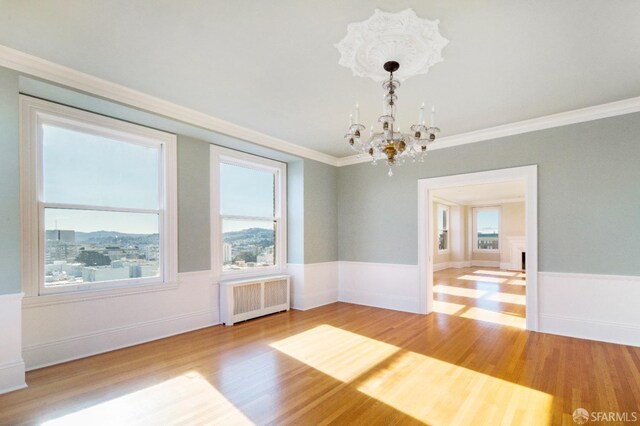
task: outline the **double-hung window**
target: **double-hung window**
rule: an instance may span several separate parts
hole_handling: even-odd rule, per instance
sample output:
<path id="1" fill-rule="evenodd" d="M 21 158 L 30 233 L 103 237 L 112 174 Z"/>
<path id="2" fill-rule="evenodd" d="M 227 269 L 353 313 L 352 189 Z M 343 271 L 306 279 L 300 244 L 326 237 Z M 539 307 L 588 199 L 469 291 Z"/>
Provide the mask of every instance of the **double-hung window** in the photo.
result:
<path id="1" fill-rule="evenodd" d="M 92 289 L 100 289 L 148 284 L 160 284 L 175 280 L 176 269 L 175 194 L 175 135 L 169 134 L 79 110 L 24 96 L 21 98 L 22 140 L 23 239 L 24 269 L 26 274 L 25 287 L 29 296 Z"/>
<path id="2" fill-rule="evenodd" d="M 438 205 L 437 209 L 438 215 L 438 253 L 443 254 L 449 252 L 449 207 L 444 205 Z"/>
<path id="3" fill-rule="evenodd" d="M 286 169 L 283 163 L 215 146 L 211 146 L 212 202 L 212 266 L 219 276 L 255 275 L 283 271 L 286 267 Z"/>
<path id="4" fill-rule="evenodd" d="M 480 208 L 473 208 L 473 239 L 474 243 L 473 250 L 477 252 L 499 252 L 500 246 L 500 207 L 482 207 Z"/>

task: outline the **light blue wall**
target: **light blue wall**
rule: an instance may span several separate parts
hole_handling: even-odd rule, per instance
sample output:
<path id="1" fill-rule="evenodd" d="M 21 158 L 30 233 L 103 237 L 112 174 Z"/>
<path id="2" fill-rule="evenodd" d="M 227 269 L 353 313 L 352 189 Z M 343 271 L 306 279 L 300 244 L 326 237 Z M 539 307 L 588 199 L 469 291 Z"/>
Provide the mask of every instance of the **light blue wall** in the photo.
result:
<path id="1" fill-rule="evenodd" d="M 177 178 L 178 200 L 178 236 L 179 272 L 199 271 L 210 269 L 211 259 L 210 229 L 210 160 L 210 143 L 184 136 L 178 136 L 177 147 Z"/>
<path id="2" fill-rule="evenodd" d="M 287 249 L 288 263 L 302 264 L 304 261 L 305 228 L 304 191 L 304 160 L 288 163 L 287 170 L 287 239 L 288 237 Z"/>
<path id="3" fill-rule="evenodd" d="M 338 173 L 337 168 L 323 163 L 304 159 L 304 226 L 304 237 L 305 241 L 304 250 L 304 264 L 334 261 L 338 260 L 338 201 L 337 197 Z"/>
<path id="4" fill-rule="evenodd" d="M 19 121 L 18 98 L 18 74 L 0 67 L 0 270 L 2 274 L 0 281 L 0 295 L 21 292 L 20 273 L 20 206 L 19 183 Z"/>
<path id="5" fill-rule="evenodd" d="M 3 183 L 0 187 L 0 228 L 2 235 L 0 242 L 0 266 L 4 272 L 4 278 L 0 282 L 0 294 L 20 291 L 19 179 L 18 172 L 19 125 L 18 92 L 23 93 L 71 106 L 178 134 L 177 154 L 178 198 L 178 272 L 187 272 L 211 269 L 210 233 L 209 148 L 211 143 L 288 163 L 288 261 L 293 264 L 337 260 L 337 219 L 335 215 L 337 200 L 337 168 L 320 163 L 302 159 L 142 111 L 20 75 L 10 70 L 0 68 L 0 133 L 2 140 L 0 147 L 0 177 Z"/>
<path id="6" fill-rule="evenodd" d="M 640 275 L 640 113 L 616 117 L 556 128 L 429 152 L 427 162 L 405 165 L 397 169 L 393 177 L 388 177 L 384 165 L 361 164 L 340 168 L 338 181 L 339 227 L 339 259 L 347 261 L 417 264 L 417 181 L 421 178 L 451 175 L 534 164 L 538 164 L 538 197 L 539 271 L 632 275 Z"/>

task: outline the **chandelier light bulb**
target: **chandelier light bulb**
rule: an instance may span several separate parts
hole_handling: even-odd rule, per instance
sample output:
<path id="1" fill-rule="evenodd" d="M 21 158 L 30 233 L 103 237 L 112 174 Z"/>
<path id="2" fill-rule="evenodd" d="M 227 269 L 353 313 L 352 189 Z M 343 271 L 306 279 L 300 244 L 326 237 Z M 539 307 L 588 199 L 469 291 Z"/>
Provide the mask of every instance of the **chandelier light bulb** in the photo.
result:
<path id="1" fill-rule="evenodd" d="M 394 130 L 396 119 L 395 115 L 397 99 L 396 90 L 400 87 L 400 83 L 394 79 L 394 72 L 399 69 L 400 64 L 394 61 L 390 61 L 384 64 L 385 71 L 389 72 L 389 78 L 382 85 L 387 92 L 384 98 L 385 110 L 378 120 L 382 127 L 382 132 L 375 133 L 372 125 L 368 140 L 364 137 L 366 127 L 359 122 L 359 104 L 356 104 L 355 117 L 350 116 L 349 132 L 344 136 L 349 145 L 360 155 L 368 155 L 375 166 L 378 159 L 385 161 L 389 167 L 389 176 L 393 175 L 392 166 L 403 164 L 407 159 L 422 161 L 427 149 L 427 145 L 434 141 L 439 130 L 434 126 L 435 118 L 435 107 L 431 108 L 430 127 L 425 126 L 425 107 L 423 102 L 419 110 L 418 123 L 410 127 L 410 133 L 403 133 L 399 126 Z"/>
<path id="2" fill-rule="evenodd" d="M 398 126 L 396 117 L 398 97 L 397 93 L 403 81 L 414 76 L 427 73 L 429 68 L 442 61 L 442 49 L 448 44 L 448 40 L 441 36 L 438 27 L 440 21 L 420 18 L 411 8 L 397 13 L 389 13 L 375 10 L 373 15 L 365 21 L 350 24 L 347 28 L 347 36 L 334 46 L 340 51 L 339 64 L 351 69 L 354 76 L 367 77 L 382 83 L 384 94 L 382 101 L 382 115 L 377 119 L 381 129 L 375 133 L 372 125 L 369 135 L 365 135 L 367 127 L 360 122 L 359 106 L 356 102 L 355 116 L 351 116 L 349 128 L 344 140 L 359 154 L 370 158 L 375 165 L 377 161 L 384 161 L 389 168 L 389 176 L 393 176 L 393 168 L 409 160 L 422 162 L 429 146 L 435 139 L 440 130 L 435 125 L 435 107 L 431 108 L 429 125 L 425 125 L 426 121 L 425 101 L 420 105 L 417 124 L 411 125 L 407 133 L 403 133 Z"/>

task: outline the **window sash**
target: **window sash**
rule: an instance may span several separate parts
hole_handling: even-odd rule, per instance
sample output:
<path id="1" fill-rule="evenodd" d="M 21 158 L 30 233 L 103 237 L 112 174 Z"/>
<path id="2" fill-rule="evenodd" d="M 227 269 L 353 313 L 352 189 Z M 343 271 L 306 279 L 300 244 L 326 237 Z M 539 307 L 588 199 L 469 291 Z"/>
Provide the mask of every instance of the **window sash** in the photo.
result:
<path id="1" fill-rule="evenodd" d="M 97 289 L 109 289 L 114 294 L 119 292 L 128 293 L 134 287 L 141 285 L 157 285 L 175 281 L 177 273 L 177 221 L 170 216 L 176 214 L 176 145 L 175 135 L 93 113 L 21 95 L 20 99 L 21 113 L 21 191 L 23 200 L 22 207 L 22 254 L 23 288 L 27 297 L 39 296 L 56 297 L 55 294 Z M 158 216 L 159 276 L 133 278 L 52 286 L 45 286 L 45 247 L 46 231 L 44 221 L 44 214 L 46 208 L 59 209 L 154 214 Z M 43 128 L 44 124 L 157 149 L 158 155 L 158 208 L 151 209 L 45 202 L 43 198 L 43 161 L 44 135 Z M 64 300 L 75 300 L 73 294 L 66 294 Z"/>
<path id="2" fill-rule="evenodd" d="M 447 253 L 449 250 L 449 210 L 448 206 L 439 205 L 437 206 L 438 218 L 438 253 L 441 254 Z M 441 236 L 443 238 L 444 248 L 440 248 L 440 240 Z M 440 225 L 442 219 L 442 228 Z"/>
<path id="3" fill-rule="evenodd" d="M 497 207 L 477 207 L 473 208 L 473 251 L 483 253 L 500 253 L 501 247 L 500 237 L 501 235 L 501 211 L 500 207 L 496 206 Z M 498 249 L 487 249 L 478 247 L 479 242 L 478 233 L 478 213 L 483 212 L 483 211 L 496 212 L 498 217 L 497 229 L 497 239 Z"/>
<path id="4" fill-rule="evenodd" d="M 39 237 L 39 290 L 40 294 L 62 293 L 87 289 L 109 288 L 127 286 L 141 284 L 164 283 L 166 276 L 166 250 L 164 249 L 166 237 L 165 232 L 162 232 L 164 225 L 165 216 L 163 210 L 159 209 L 155 210 L 141 209 L 125 209 L 107 208 L 91 206 L 40 202 L 38 210 L 39 226 L 38 239 Z M 160 253 L 159 266 L 159 275 L 151 277 L 143 277 L 78 283 L 74 284 L 61 284 L 52 286 L 48 286 L 45 280 L 46 273 L 45 272 L 46 267 L 45 258 L 46 243 L 45 212 L 47 208 L 51 209 L 68 210 L 82 210 L 112 212 L 133 213 L 154 214 L 158 215 L 159 253 Z"/>
<path id="5" fill-rule="evenodd" d="M 286 165 L 280 162 L 218 146 L 211 145 L 211 223 L 212 241 L 211 264 L 215 275 L 222 279 L 227 278 L 237 278 L 252 277 L 285 270 L 287 257 L 286 215 Z M 264 217 L 260 216 L 226 215 L 221 215 L 220 183 L 220 167 L 221 163 L 273 173 L 274 177 L 274 215 Z M 223 249 L 224 239 L 222 233 L 222 224 L 224 219 L 251 220 L 260 220 L 273 221 L 277 224 L 274 243 L 275 257 L 273 266 L 253 267 L 240 270 L 224 270 L 223 259 Z"/>

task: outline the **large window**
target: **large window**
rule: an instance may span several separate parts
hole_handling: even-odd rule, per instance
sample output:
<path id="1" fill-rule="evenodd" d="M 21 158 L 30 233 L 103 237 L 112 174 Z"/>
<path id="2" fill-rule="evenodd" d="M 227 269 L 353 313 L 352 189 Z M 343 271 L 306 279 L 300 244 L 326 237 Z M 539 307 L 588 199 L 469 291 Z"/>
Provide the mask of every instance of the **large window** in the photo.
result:
<path id="1" fill-rule="evenodd" d="M 499 252 L 500 228 L 500 209 L 496 207 L 473 208 L 474 252 Z"/>
<path id="2" fill-rule="evenodd" d="M 25 233 L 31 235 L 25 243 L 28 257 L 29 281 L 37 281 L 38 294 L 55 293 L 89 289 L 120 287 L 142 284 L 163 283 L 175 278 L 175 253 L 169 247 L 170 240 L 175 247 L 175 228 L 170 222 L 175 220 L 173 201 L 175 197 L 175 136 L 67 107 L 23 96 L 22 101 L 23 139 L 23 206 Z"/>
<path id="3" fill-rule="evenodd" d="M 438 217 L 438 251 L 440 254 L 447 253 L 449 249 L 449 207 L 444 205 L 438 205 L 437 207 Z"/>
<path id="4" fill-rule="evenodd" d="M 285 197 L 285 165 L 278 162 L 214 146 L 211 150 L 212 154 L 212 199 L 214 203 L 213 210 L 212 237 L 213 245 L 212 252 L 214 269 L 221 275 L 259 274 L 284 269 L 286 260 L 286 250 Z"/>

